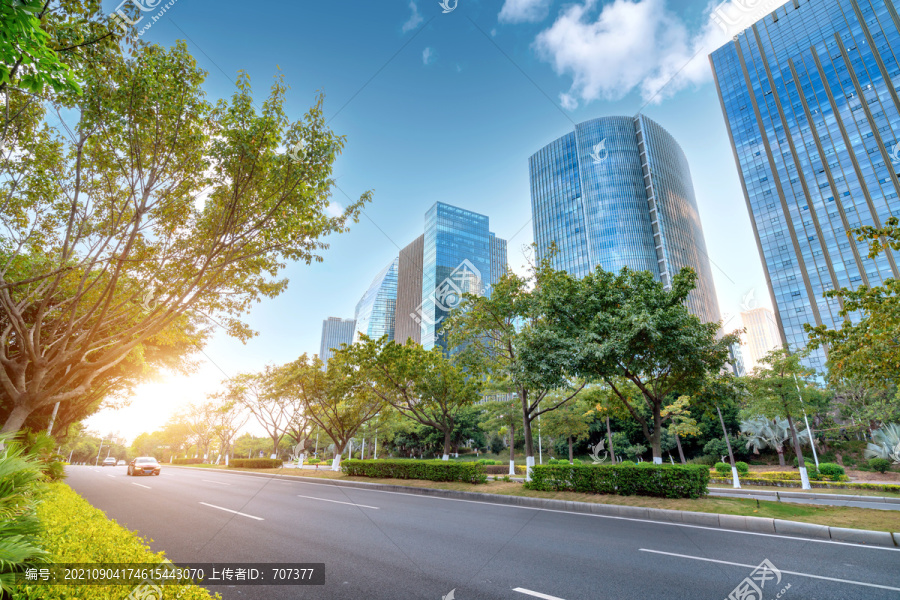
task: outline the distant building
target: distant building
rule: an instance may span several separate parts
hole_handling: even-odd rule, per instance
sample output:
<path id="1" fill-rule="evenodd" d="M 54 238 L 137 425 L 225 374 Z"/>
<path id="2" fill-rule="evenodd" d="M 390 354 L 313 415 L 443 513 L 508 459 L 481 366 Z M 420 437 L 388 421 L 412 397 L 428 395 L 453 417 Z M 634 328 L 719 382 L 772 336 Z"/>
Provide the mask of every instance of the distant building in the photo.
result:
<path id="1" fill-rule="evenodd" d="M 761 360 L 768 352 L 783 345 L 774 313 L 766 307 L 761 307 L 740 313 L 746 333 L 742 336 L 742 344 L 746 372 L 751 373 L 758 366 Z"/>
<path id="2" fill-rule="evenodd" d="M 900 214 L 900 58 L 900 18 L 893 0 L 794 0 L 776 8 L 709 56 L 733 151 L 775 311 L 780 338 L 793 351 L 805 348 L 808 338 L 803 325 L 839 327 L 843 320 L 839 299 L 824 297 L 831 289 L 881 286 L 887 278 L 900 279 L 895 250 L 888 249 L 875 259 L 868 259 L 868 244 L 847 235 L 850 230 L 862 226 L 881 227 L 888 218 Z M 827 356 L 821 347 L 804 359 L 809 367 L 822 371 Z"/>
<path id="3" fill-rule="evenodd" d="M 400 251 L 398 266 L 397 300 L 395 311 L 395 329 L 394 340 L 400 344 L 405 344 L 408 339 L 412 339 L 415 343 L 421 343 L 421 320 L 416 312 L 422 302 L 424 233 Z"/>
<path id="4" fill-rule="evenodd" d="M 551 244 L 556 244 L 557 252 L 553 259 L 554 266 L 580 278 L 600 266 L 607 271 L 618 272 L 622 267 L 649 271 L 669 289 L 674 275 L 683 267 L 692 267 L 698 275 L 697 288 L 691 292 L 687 302 L 688 309 L 706 323 L 720 321 L 720 313 L 687 159 L 677 142 L 664 128 L 642 114 L 633 117 L 618 116 L 597 118 L 577 124 L 574 131 L 556 139 L 529 158 L 534 237 L 539 257 L 544 256 Z"/>
<path id="5" fill-rule="evenodd" d="M 353 343 L 355 326 L 355 320 L 351 319 L 343 319 L 335 317 L 330 317 L 323 321 L 322 333 L 320 347 L 319 358 L 327 365 L 328 360 L 333 356 L 333 350 L 340 349 L 342 344 L 349 345 Z"/>
<path id="6" fill-rule="evenodd" d="M 360 335 L 364 334 L 373 339 L 378 339 L 387 334 L 389 340 L 393 340 L 395 331 L 395 310 L 397 299 L 398 268 L 399 258 L 394 258 L 391 263 L 376 275 L 370 286 L 358 303 L 355 312 L 355 327 L 354 342 L 359 341 Z"/>

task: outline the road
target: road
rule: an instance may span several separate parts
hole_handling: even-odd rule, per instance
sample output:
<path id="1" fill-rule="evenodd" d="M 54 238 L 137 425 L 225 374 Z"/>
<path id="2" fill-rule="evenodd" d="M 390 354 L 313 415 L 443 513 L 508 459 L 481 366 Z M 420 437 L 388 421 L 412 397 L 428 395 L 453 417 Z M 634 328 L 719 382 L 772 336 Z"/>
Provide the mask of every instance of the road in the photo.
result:
<path id="1" fill-rule="evenodd" d="M 790 496 L 781 496 L 778 501 L 792 503 L 843 506 L 881 510 L 887 510 L 900 511 L 900 504 L 860 500 L 856 499 L 850 500 L 842 499 L 835 494 L 834 497 L 824 498 L 801 498 Z M 775 502 L 776 498 L 773 494 L 754 493 L 747 491 L 740 493 L 732 491 L 726 488 L 710 488 L 710 495 L 731 498 L 756 499 Z M 900 516 L 897 521 L 900 523 Z"/>
<path id="2" fill-rule="evenodd" d="M 173 562 L 317 562 L 326 564 L 326 586 L 209 586 L 227 600 L 292 598 L 374 600 L 422 598 L 440 600 L 453 589 L 455 600 L 531 599 L 564 600 L 725 599 L 765 558 L 780 571 L 781 581 L 767 580 L 763 599 L 775 598 L 789 584 L 779 600 L 900 599 L 900 550 L 707 528 L 340 487 L 315 482 L 195 469 L 164 467 L 160 477 L 127 477 L 124 467 L 67 467 L 69 486 L 124 526 L 152 539 L 153 550 L 164 550 Z"/>

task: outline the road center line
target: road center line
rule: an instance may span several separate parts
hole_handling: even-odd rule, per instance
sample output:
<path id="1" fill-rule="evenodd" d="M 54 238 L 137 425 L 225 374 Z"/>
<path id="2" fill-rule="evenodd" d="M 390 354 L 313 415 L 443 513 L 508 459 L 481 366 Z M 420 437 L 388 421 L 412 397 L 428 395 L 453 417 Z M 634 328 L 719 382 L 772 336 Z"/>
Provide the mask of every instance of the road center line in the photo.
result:
<path id="1" fill-rule="evenodd" d="M 132 485 L 134 485 L 147 489 L 153 489 L 148 486 L 143 485 L 138 483 L 132 482 Z"/>
<path id="2" fill-rule="evenodd" d="M 298 495 L 298 497 L 323 501 L 335 503 L 343 504 L 365 508 L 379 509 L 379 507 L 365 505 L 348 502 L 338 501 L 320 498 L 302 495 Z"/>
<path id="3" fill-rule="evenodd" d="M 895 591 L 900 591 L 900 587 L 895 587 L 856 581 L 816 575 L 779 569 L 782 573 L 795 575 L 810 578 L 830 581 L 855 585 L 870 587 Z M 681 554 L 660 551 L 650 549 L 640 548 L 639 551 L 695 560 L 742 567 L 750 569 L 756 569 L 759 565 L 753 565 L 720 560 Z"/>
<path id="4" fill-rule="evenodd" d="M 214 508 L 242 516 L 257 520 L 264 520 L 263 518 L 251 515 L 222 507 L 216 505 L 210 504 L 203 502 L 199 502 L 200 504 L 205 506 Z"/>
<path id="5" fill-rule="evenodd" d="M 544 600 L 565 600 L 555 596 L 548 595 L 523 588 L 514 588 L 513 591 L 543 599 Z"/>
<path id="6" fill-rule="evenodd" d="M 220 484 L 221 485 L 229 486 L 233 484 L 221 482 L 220 481 L 208 480 L 203 479 L 202 481 Z"/>

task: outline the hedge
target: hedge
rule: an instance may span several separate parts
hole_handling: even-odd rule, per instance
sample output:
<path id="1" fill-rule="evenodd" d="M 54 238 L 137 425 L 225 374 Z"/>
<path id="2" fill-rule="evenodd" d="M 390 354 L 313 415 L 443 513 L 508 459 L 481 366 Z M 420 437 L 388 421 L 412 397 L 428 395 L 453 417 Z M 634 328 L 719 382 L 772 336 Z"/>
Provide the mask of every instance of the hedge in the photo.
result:
<path id="1" fill-rule="evenodd" d="M 710 477 L 709 469 L 701 465 L 656 465 L 642 462 L 641 466 L 633 465 L 572 465 L 534 466 L 532 472 L 532 481 L 525 484 L 525 488 L 546 491 L 569 491 L 624 495 L 638 495 L 675 498 L 698 498 L 707 494 Z"/>
<path id="2" fill-rule="evenodd" d="M 174 458 L 171 464 L 181 465 L 202 464 L 207 464 L 203 458 Z"/>
<path id="3" fill-rule="evenodd" d="M 42 525 L 42 532 L 39 538 L 40 545 L 49 552 L 48 563 L 161 563 L 165 557 L 163 552 L 153 553 L 144 539 L 123 528 L 85 500 L 64 483 L 51 483 L 37 506 L 37 515 Z M 27 583 L 17 586 L 10 597 L 14 600 L 59 600 L 77 598 L 84 600 L 121 600 L 130 593 L 135 586 L 73 585 L 43 585 Z M 179 600 L 207 600 L 220 597 L 218 593 L 213 596 L 206 590 L 194 584 L 186 585 L 165 585 L 166 597 L 178 596 Z"/>
<path id="4" fill-rule="evenodd" d="M 278 468 L 283 467 L 284 461 L 280 459 L 260 458 L 253 458 L 249 459 L 232 459 L 230 462 L 229 467 L 238 468 Z"/>
<path id="5" fill-rule="evenodd" d="M 900 484 L 883 484 L 848 482 L 838 482 L 820 481 L 810 480 L 811 487 L 816 488 L 851 489 L 863 489 L 896 493 L 900 494 Z M 744 485 L 750 485 L 795 488 L 800 489 L 800 480 L 770 479 L 745 477 L 741 477 L 740 482 Z M 713 477 L 709 482 L 720 484 L 732 484 L 731 478 L 721 478 Z"/>
<path id="6" fill-rule="evenodd" d="M 354 459 L 341 462 L 341 469 L 346 475 L 379 478 L 414 479 L 437 481 L 457 481 L 469 483 L 485 483 L 487 479 L 484 466 L 473 462 L 456 462 L 437 460 L 412 460 L 396 459 L 360 460 Z"/>
<path id="7" fill-rule="evenodd" d="M 489 475 L 509 475 L 509 464 L 505 465 L 484 465 L 485 473 Z M 526 468 L 524 465 L 515 465 L 515 474 L 525 474 Z"/>

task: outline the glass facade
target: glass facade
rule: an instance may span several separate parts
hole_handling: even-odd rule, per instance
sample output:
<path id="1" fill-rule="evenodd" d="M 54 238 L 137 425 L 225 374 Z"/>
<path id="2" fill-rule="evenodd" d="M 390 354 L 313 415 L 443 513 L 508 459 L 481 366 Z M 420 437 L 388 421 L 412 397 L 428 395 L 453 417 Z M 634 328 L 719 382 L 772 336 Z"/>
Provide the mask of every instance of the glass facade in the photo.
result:
<path id="1" fill-rule="evenodd" d="M 359 340 L 360 334 L 364 334 L 373 339 L 378 339 L 384 335 L 388 335 L 388 340 L 393 340 L 395 327 L 395 307 L 397 299 L 398 264 L 400 259 L 396 258 L 377 275 L 368 289 L 358 303 L 355 312 L 355 327 L 354 342 Z"/>
<path id="2" fill-rule="evenodd" d="M 328 361 L 333 355 L 333 350 L 341 348 L 342 344 L 350 345 L 354 342 L 355 326 L 355 321 L 352 319 L 343 319 L 334 317 L 330 317 L 322 322 L 323 323 L 319 357 L 326 367 Z"/>
<path id="3" fill-rule="evenodd" d="M 507 265 L 506 242 L 489 231 L 489 220 L 487 216 L 443 203 L 437 203 L 426 213 L 423 252 L 422 301 L 417 317 L 421 319 L 421 344 L 428 350 L 438 345 L 446 349 L 446 344 L 439 330 L 444 319 L 460 303 L 462 293 L 490 294 L 490 289 Z"/>
<path id="4" fill-rule="evenodd" d="M 873 260 L 867 258 L 868 245 L 847 236 L 848 230 L 864 225 L 878 226 L 900 210 L 897 147 L 900 136 L 900 62 L 900 20 L 893 3 L 882 0 L 792 0 L 756 23 L 710 56 L 720 99 L 783 341 L 795 350 L 807 345 L 803 324 L 835 326 L 840 322 L 838 301 L 822 297 L 826 291 L 841 287 L 876 286 L 899 273 L 891 250 Z M 820 350 L 807 359 L 808 366 L 823 369 L 825 354 Z"/>
<path id="5" fill-rule="evenodd" d="M 688 308 L 705 322 L 719 322 L 720 315 L 710 266 L 686 157 L 672 136 L 655 122 L 640 114 L 635 117 L 604 117 L 577 124 L 574 131 L 545 146 L 529 158 L 534 237 L 540 258 L 553 243 L 558 248 L 553 265 L 581 278 L 598 266 L 608 271 L 618 271 L 623 267 L 649 271 L 668 287 L 672 276 L 685 266 L 691 266 L 698 274 L 698 285 L 688 299 Z"/>

